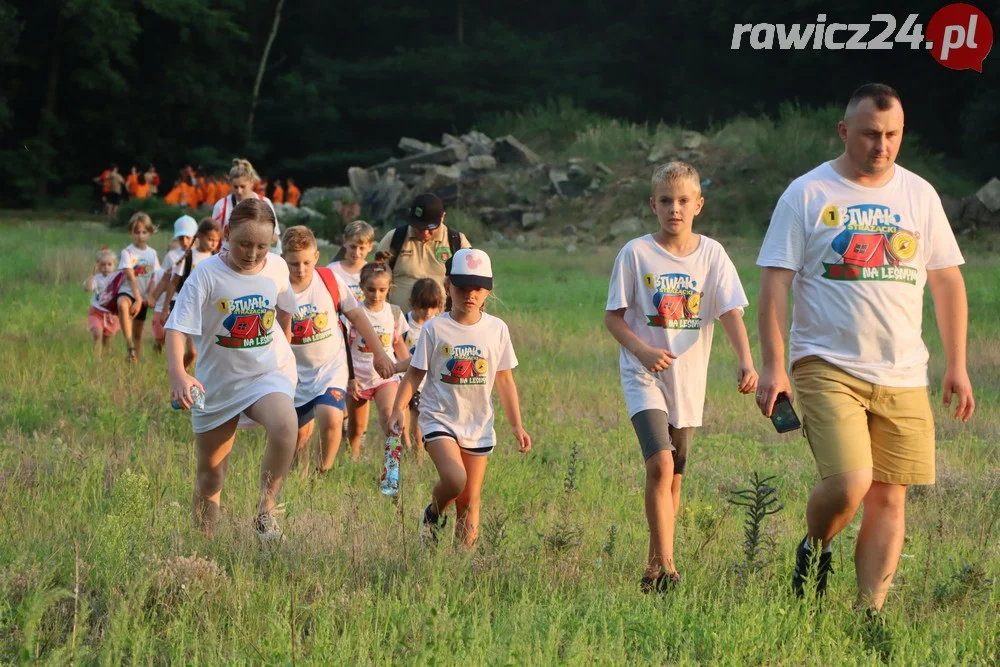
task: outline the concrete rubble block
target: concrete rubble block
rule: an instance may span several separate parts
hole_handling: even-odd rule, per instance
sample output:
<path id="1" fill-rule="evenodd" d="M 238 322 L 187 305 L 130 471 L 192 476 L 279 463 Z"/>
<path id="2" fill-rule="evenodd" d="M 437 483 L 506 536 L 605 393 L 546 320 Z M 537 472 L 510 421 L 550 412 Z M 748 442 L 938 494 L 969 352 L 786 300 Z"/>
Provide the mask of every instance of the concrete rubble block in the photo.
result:
<path id="1" fill-rule="evenodd" d="M 408 137 L 401 137 L 397 148 L 408 155 L 412 155 L 433 152 L 439 148 L 433 145 L 433 144 Z"/>
<path id="2" fill-rule="evenodd" d="M 538 165 L 541 161 L 539 156 L 526 146 L 511 135 L 507 135 L 496 140 L 493 150 L 494 157 L 496 157 L 499 164 Z"/>

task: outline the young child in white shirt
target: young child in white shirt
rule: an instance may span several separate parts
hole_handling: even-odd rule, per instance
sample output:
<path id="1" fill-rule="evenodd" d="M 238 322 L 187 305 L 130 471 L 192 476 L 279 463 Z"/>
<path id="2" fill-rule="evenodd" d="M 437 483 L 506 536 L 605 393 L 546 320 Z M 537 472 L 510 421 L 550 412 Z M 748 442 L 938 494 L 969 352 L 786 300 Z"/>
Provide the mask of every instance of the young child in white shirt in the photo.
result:
<path id="1" fill-rule="evenodd" d="M 341 277 L 359 303 L 363 302 L 364 296 L 360 286 L 360 272 L 367 262 L 367 257 L 374 246 L 375 236 L 373 227 L 365 221 L 359 220 L 350 223 L 345 227 L 343 245 L 338 257 L 342 256 L 341 260 L 329 263 L 328 267 Z"/>
<path id="2" fill-rule="evenodd" d="M 758 381 L 742 316 L 748 302 L 734 266 L 720 243 L 692 232 L 694 217 L 699 214 L 704 203 L 697 170 L 682 161 L 658 166 L 652 175 L 650 205 L 660 225 L 657 231 L 626 243 L 616 259 L 611 278 L 604 322 L 610 333 L 621 344 L 620 371 L 626 404 L 645 459 L 646 471 L 645 506 L 650 535 L 647 563 L 639 590 L 664 592 L 681 581 L 673 559 L 673 539 L 683 475 L 694 429 L 701 425 L 714 320 L 719 319 L 738 357 L 737 388 L 741 394 L 754 393 Z"/>
<path id="3" fill-rule="evenodd" d="M 364 295 L 363 312 L 371 323 L 377 338 L 372 339 L 362 336 L 356 328 L 351 327 L 348 339 L 356 378 L 350 383 L 347 407 L 348 421 L 348 434 L 353 460 L 359 460 L 362 439 L 366 431 L 369 417 L 369 402 L 374 400 L 379 413 L 380 424 L 384 430 L 390 415 L 399 380 L 395 375 L 387 379 L 374 372 L 374 352 L 378 347 L 382 347 L 394 364 L 394 372 L 402 372 L 408 368 L 410 355 L 403 338 L 407 329 L 405 317 L 400 310 L 387 302 L 387 295 L 392 286 L 392 272 L 387 263 L 390 256 L 387 252 L 377 254 L 374 262 L 366 264 L 360 272 L 360 284 Z"/>
<path id="4" fill-rule="evenodd" d="M 332 468 L 342 441 L 342 426 L 346 402 L 350 365 L 344 334 L 338 317 L 343 316 L 365 340 L 375 340 L 378 335 L 343 280 L 329 268 L 315 267 L 320 257 L 314 233 L 303 225 L 287 228 L 282 239 L 283 256 L 288 266 L 291 284 L 295 292 L 297 307 L 293 316 L 291 344 L 296 360 L 298 379 L 295 402 L 298 424 L 296 458 L 308 458 L 308 443 L 315 421 L 319 422 L 321 451 L 316 471 L 322 474 Z M 390 378 L 395 372 L 395 364 L 379 345 L 373 351 L 373 367 L 382 378 Z M 301 460 L 303 477 L 308 473 L 309 463 Z"/>
<path id="5" fill-rule="evenodd" d="M 161 298 L 165 302 L 161 307 L 163 311 L 163 321 L 165 322 L 174 306 L 176 298 L 184 283 L 196 267 L 204 260 L 216 254 L 221 242 L 221 233 L 219 224 L 213 218 L 205 217 L 198 225 L 189 248 L 173 265 L 169 275 L 165 276 L 166 282 L 164 293 Z M 185 351 L 184 364 L 186 370 L 190 368 L 197 358 L 197 351 L 189 338 Z"/>
<path id="6" fill-rule="evenodd" d="M 113 278 L 116 257 L 115 253 L 104 247 L 97 255 L 93 273 L 84 282 L 84 289 L 92 294 L 88 314 L 88 327 L 92 336 L 94 353 L 98 356 L 110 349 L 111 341 L 119 329 L 119 322 L 118 317 L 100 305 L 98 300 L 101 293 Z"/>
<path id="7" fill-rule="evenodd" d="M 294 380 L 282 371 L 282 354 L 290 355 L 291 321 L 296 305 L 285 260 L 270 251 L 276 221 L 272 210 L 264 201 L 249 199 L 241 202 L 233 209 L 226 235 L 229 245 L 228 251 L 204 260 L 186 281 L 166 324 L 168 369 L 171 381 L 171 398 L 186 410 L 193 407 L 191 387 L 198 387 L 204 394 L 204 408 L 195 407 L 191 413 L 196 442 L 197 469 L 193 503 L 196 525 L 211 534 L 219 511 L 227 464 L 241 413 L 263 426 L 267 434 L 260 481 L 260 493 L 254 527 L 263 541 L 280 539 L 281 531 L 274 516 L 277 497 L 295 451 L 296 417 L 294 406 Z M 195 378 L 189 375 L 183 365 L 186 338 L 193 337 L 199 357 Z"/>
<path id="8" fill-rule="evenodd" d="M 414 283 L 410 296 L 410 310 L 406 316 L 408 330 L 403 337 L 411 356 L 415 353 L 424 323 L 443 312 L 446 302 L 446 296 L 441 283 L 432 278 L 421 278 Z M 404 434 L 405 445 L 408 450 L 416 446 L 418 463 L 422 463 L 425 450 L 418 422 L 420 394 L 426 382 L 426 377 L 420 384 L 409 404 L 409 419 Z"/>
<path id="9" fill-rule="evenodd" d="M 522 453 L 531 450 L 531 439 L 522 425 L 517 391 L 512 372 L 517 363 L 506 323 L 484 312 L 483 305 L 494 287 L 490 257 L 480 249 L 461 249 L 445 263 L 451 310 L 424 323 L 410 367 L 400 386 L 386 430 L 387 434 L 400 433 L 405 425 L 407 407 L 421 382 L 426 379 L 420 403 L 419 424 L 428 454 L 434 463 L 440 478 L 434 487 L 430 504 L 425 508 L 421 522 L 421 538 L 424 543 L 437 542 L 443 523 L 440 519 L 453 501 L 457 510 L 456 533 L 466 547 L 474 547 L 478 535 L 481 493 L 488 457 L 495 445 L 494 415 L 491 397 L 494 386 Z"/>
<path id="10" fill-rule="evenodd" d="M 147 308 L 155 306 L 155 300 L 151 298 L 150 285 L 153 273 L 161 268 L 156 251 L 147 245 L 148 238 L 157 230 L 146 213 L 140 211 L 131 216 L 128 227 L 133 242 L 122 251 L 118 269 L 124 271 L 124 279 L 119 288 L 116 298 L 121 329 L 126 342 L 128 362 L 137 362 L 140 356 L 144 322 L 146 318 Z"/>
<path id="11" fill-rule="evenodd" d="M 161 269 L 154 278 L 151 290 L 151 296 L 155 302 L 153 318 L 154 350 L 159 352 L 165 340 L 165 331 L 163 327 L 169 314 L 169 298 L 166 293 L 174 267 L 184 256 L 190 247 L 197 230 L 197 222 L 190 215 L 183 215 L 175 220 L 174 227 L 174 237 L 164 258 Z"/>

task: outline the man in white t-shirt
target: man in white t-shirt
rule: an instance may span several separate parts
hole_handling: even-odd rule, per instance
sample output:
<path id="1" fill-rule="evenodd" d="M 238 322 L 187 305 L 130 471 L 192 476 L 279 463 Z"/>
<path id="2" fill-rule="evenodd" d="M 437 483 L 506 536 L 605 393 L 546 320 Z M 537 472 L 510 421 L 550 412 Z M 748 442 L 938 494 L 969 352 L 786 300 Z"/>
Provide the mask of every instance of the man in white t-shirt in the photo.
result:
<path id="1" fill-rule="evenodd" d="M 928 352 L 921 338 L 923 287 L 930 287 L 947 363 L 943 384 L 945 406 L 957 395 L 955 417 L 967 422 L 974 410 L 974 398 L 966 367 L 967 298 L 959 266 L 964 262 L 939 198 L 930 183 L 895 163 L 903 132 L 903 110 L 896 90 L 881 84 L 866 84 L 853 93 L 838 129 L 846 152 L 795 180 L 777 202 L 757 263 L 762 267 L 759 320 L 763 364 L 756 402 L 765 416 L 770 416 L 779 393 L 792 398 L 792 388 L 784 363 L 784 332 L 790 286 L 794 297 L 789 355 L 804 430 L 822 479 L 812 492 L 807 509 L 808 533 L 798 547 L 792 585 L 801 596 L 808 571 L 815 567 L 819 595 L 824 592 L 832 558 L 830 542 L 865 504 L 855 555 L 859 607 L 870 613 L 880 610 L 896 569 L 904 540 L 906 486 L 934 483 L 934 427 L 927 387 Z"/>

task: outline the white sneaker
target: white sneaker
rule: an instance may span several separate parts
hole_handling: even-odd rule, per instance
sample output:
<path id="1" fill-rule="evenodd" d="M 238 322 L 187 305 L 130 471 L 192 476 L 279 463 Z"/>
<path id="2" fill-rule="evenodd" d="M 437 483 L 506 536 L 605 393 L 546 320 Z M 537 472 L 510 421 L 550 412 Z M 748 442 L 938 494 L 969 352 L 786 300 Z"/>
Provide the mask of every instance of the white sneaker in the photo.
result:
<path id="1" fill-rule="evenodd" d="M 254 527 L 262 544 L 272 544 L 280 542 L 283 537 L 282 531 L 274 515 L 274 511 L 270 511 L 259 514 L 255 519 Z"/>

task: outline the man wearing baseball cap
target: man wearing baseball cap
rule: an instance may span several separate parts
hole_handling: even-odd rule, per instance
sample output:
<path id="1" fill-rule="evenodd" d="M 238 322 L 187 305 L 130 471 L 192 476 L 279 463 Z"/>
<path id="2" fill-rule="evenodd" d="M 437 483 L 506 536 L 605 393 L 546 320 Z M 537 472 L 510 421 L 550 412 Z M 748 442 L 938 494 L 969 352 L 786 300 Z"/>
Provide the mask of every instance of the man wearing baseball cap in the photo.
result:
<path id="1" fill-rule="evenodd" d="M 414 283 L 421 278 L 433 278 L 442 283 L 445 276 L 445 263 L 458 249 L 472 247 L 464 234 L 448 228 L 443 222 L 446 214 L 442 200 L 432 193 L 423 193 L 415 198 L 409 209 L 406 223 L 387 233 L 379 243 L 377 250 L 382 251 L 389 250 L 394 254 L 390 264 L 393 271 L 393 287 L 389 295 L 389 301 L 405 311 L 409 309 L 409 298 Z"/>

